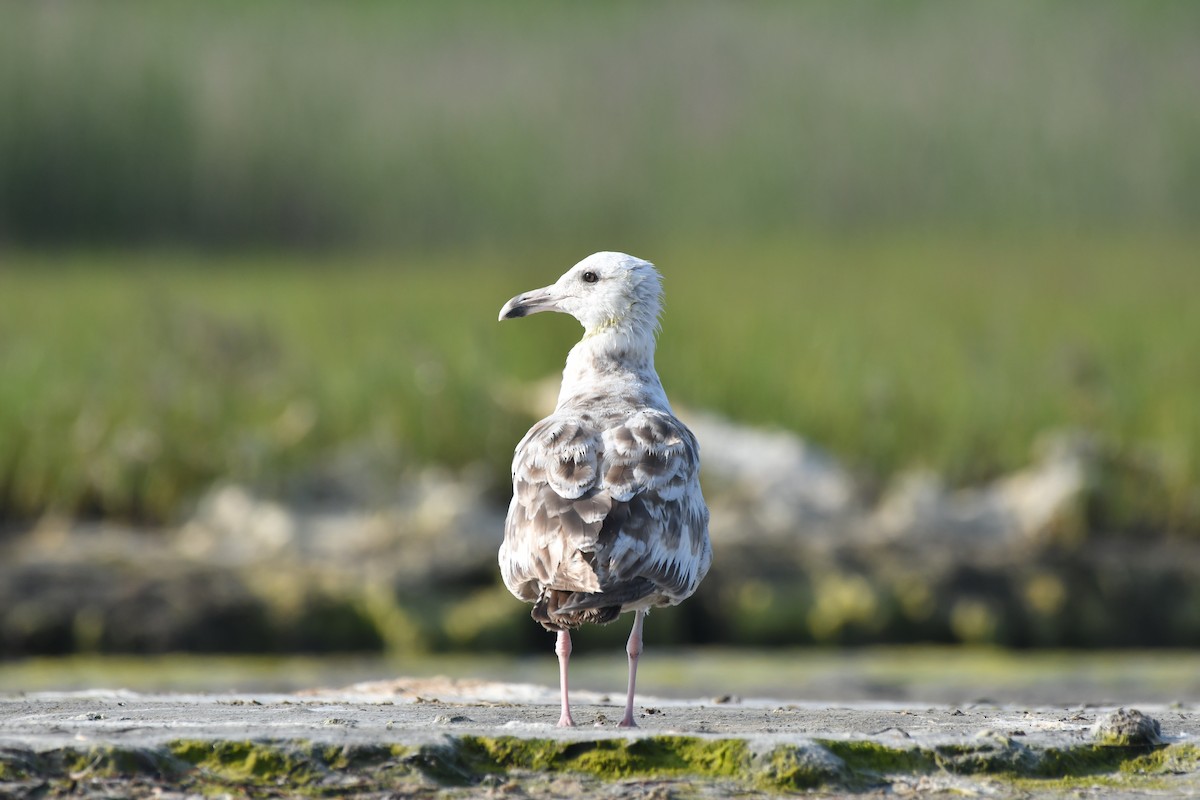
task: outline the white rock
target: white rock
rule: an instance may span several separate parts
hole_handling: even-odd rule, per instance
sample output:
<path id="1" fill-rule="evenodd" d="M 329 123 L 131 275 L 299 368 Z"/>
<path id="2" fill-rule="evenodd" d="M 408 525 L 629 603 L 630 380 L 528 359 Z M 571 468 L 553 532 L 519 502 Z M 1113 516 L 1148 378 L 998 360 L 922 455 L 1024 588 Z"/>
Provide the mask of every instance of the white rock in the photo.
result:
<path id="1" fill-rule="evenodd" d="M 1043 452 L 1041 459 L 1030 466 L 996 482 L 992 490 L 1012 514 L 1017 531 L 1028 538 L 1039 538 L 1066 516 L 1077 512 L 1089 485 L 1095 451 L 1093 443 L 1085 437 L 1068 434 L 1055 434 L 1045 440 L 1039 447 Z"/>
<path id="2" fill-rule="evenodd" d="M 234 484 L 217 486 L 201 500 L 193 517 L 178 531 L 176 545 L 182 553 L 191 557 L 227 564 L 248 563 L 278 556 L 294 543 L 296 531 L 295 521 L 290 511 L 280 504 L 257 497 L 244 487 Z"/>
<path id="3" fill-rule="evenodd" d="M 1037 539 L 1050 533 L 1056 523 L 1077 511 L 1087 489 L 1093 448 L 1087 439 L 1073 435 L 1054 434 L 1038 447 L 1042 456 L 1031 465 L 978 489 L 947 490 L 940 477 L 928 472 L 911 472 L 900 476 L 875 510 L 868 525 L 869 532 L 881 538 L 940 537 L 951 539 Z"/>
<path id="4" fill-rule="evenodd" d="M 856 487 L 848 472 L 831 456 L 790 431 L 762 429 L 736 423 L 713 414 L 684 411 L 681 416 L 700 442 L 702 470 L 710 500 L 716 510 L 729 503 L 754 515 L 756 526 L 767 532 L 794 533 L 806 525 L 825 528 L 834 523 L 847 523 L 859 513 Z M 722 529 L 718 514 L 714 511 L 716 530 Z"/>

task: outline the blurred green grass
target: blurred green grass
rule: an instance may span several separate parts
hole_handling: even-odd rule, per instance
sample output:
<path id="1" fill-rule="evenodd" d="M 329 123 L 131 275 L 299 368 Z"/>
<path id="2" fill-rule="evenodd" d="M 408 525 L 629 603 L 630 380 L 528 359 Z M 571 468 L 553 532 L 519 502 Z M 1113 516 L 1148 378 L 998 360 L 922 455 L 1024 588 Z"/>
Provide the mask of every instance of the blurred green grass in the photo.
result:
<path id="1" fill-rule="evenodd" d="M 504 388 L 557 370 L 575 331 L 565 318 L 492 328 L 499 302 L 549 280 L 591 249 L 626 249 L 663 265 L 669 295 L 659 366 L 675 402 L 800 431 L 848 461 L 871 490 L 912 465 L 941 470 L 955 485 L 979 482 L 1026 462 L 1039 434 L 1068 427 L 1098 434 L 1108 459 L 1087 523 L 1096 530 L 1200 533 L 1196 229 L 1200 229 L 1200 104 L 1195 103 L 1200 5 L 1181 3 L 812 2 L 516 3 L 496 4 L 11 3 L 0 6 L 0 517 L 24 519 L 52 510 L 155 521 L 174 519 L 214 480 L 237 480 L 274 492 L 346 450 L 370 448 L 396 477 L 419 463 L 487 464 L 502 496 L 512 446 L 530 422 Z M 395 257 L 333 255 L 376 250 Z"/>
<path id="2" fill-rule="evenodd" d="M 1200 225 L 1200 104 L 1195 103 L 1200 6 L 1190 3 L 1065 2 L 1050 4 L 924 0 L 896 5 L 867 2 L 656 3 L 413 3 L 299 4 L 264 3 L 7 3 L 0 6 L 0 241 L 29 245 L 72 243 L 376 244 L 421 249 L 550 240 L 598 249 L 614 237 L 641 247 L 691 234 L 786 235 L 796 230 L 1017 229 L 1193 229 Z"/>
<path id="3" fill-rule="evenodd" d="M 128 253 L 62 255 L 9 253 L 0 274 L 0 514 L 25 519 L 50 510 L 157 521 L 175 519 L 214 480 L 244 481 L 271 492 L 350 447 L 394 453 L 396 476 L 423 463 L 486 464 L 503 495 L 511 452 L 531 418 L 511 402 L 512 388 L 558 371 L 578 332 L 574 321 L 556 314 L 500 325 L 496 311 L 510 295 L 551 282 L 584 253 L 551 249 L 416 256 L 309 257 Z M 1194 237 L 948 237 L 814 238 L 669 245 L 638 254 L 655 260 L 665 273 L 666 310 L 657 365 L 676 405 L 717 410 L 742 421 L 793 428 L 846 460 L 872 486 L 913 465 L 938 469 L 956 484 L 977 482 L 1026 463 L 1038 435 L 1063 428 L 1089 431 L 1137 467 L 1116 472 L 1089 524 L 1097 530 L 1200 534 L 1200 370 L 1200 316 L 1193 310 L 1200 282 Z"/>

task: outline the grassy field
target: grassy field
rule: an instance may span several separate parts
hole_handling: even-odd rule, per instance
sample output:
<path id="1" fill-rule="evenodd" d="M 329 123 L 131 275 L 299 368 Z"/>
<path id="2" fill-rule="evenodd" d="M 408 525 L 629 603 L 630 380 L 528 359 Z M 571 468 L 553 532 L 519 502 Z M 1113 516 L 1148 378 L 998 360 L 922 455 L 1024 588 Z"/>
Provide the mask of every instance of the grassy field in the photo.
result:
<path id="1" fill-rule="evenodd" d="M 623 248 L 661 263 L 669 292 L 660 368 L 676 402 L 799 431 L 846 459 L 873 488 L 912 465 L 940 469 L 956 484 L 974 483 L 1026 462 L 1039 434 L 1065 428 L 1095 432 L 1108 455 L 1095 529 L 1200 532 L 1200 446 L 1196 248 L 1200 219 L 1199 5 L 1180 3 L 811 2 L 516 3 L 193 4 L 133 0 L 113 4 L 0 4 L 0 516 L 26 518 L 51 510 L 170 520 L 215 479 L 247 481 L 272 491 L 346 451 L 371 452 L 383 476 L 423 463 L 487 464 L 501 494 L 511 448 L 530 420 L 509 401 L 511 385 L 556 371 L 575 330 L 565 318 L 496 327 L 495 310 L 516 291 L 542 285 L 591 250 Z"/>
<path id="2" fill-rule="evenodd" d="M 697 2 L 568 4 L 521 0 L 509 3 L 195 4 L 138 0 L 103 4 L 0 4 L 0 244 L 120 243 L 381 244 L 407 249 L 538 242 L 652 244 L 689 235 L 789 235 L 798 230 L 1016 229 L 1193 229 L 1200 227 L 1200 105 L 1195 102 L 1200 4 L 1099 1 L 1044 4 L 924 0 L 897 5 L 868 2 Z"/>
<path id="3" fill-rule="evenodd" d="M 174 519 L 198 493 L 219 478 L 246 481 L 272 492 L 349 448 L 366 448 L 397 475 L 422 463 L 487 464 L 502 495 L 512 448 L 531 420 L 508 401 L 513 387 L 556 372 L 578 332 L 574 320 L 554 315 L 500 325 L 495 314 L 510 295 L 548 283 L 584 253 L 551 248 L 432 257 L 227 257 L 152 253 L 64 256 L 8 254 L 0 271 L 0 513 L 21 519 L 53 509 L 155 520 Z M 1164 237 L 988 238 L 785 239 L 665 246 L 647 253 L 665 272 L 667 303 L 658 367 L 676 404 L 717 410 L 747 422 L 791 428 L 833 451 L 877 485 L 900 469 L 920 465 L 941 470 L 957 483 L 977 482 L 1027 462 L 1038 435 L 1063 428 L 1093 432 L 1122 463 L 1091 523 L 1098 529 L 1200 534 L 1197 488 L 1200 483 L 1200 317 L 1193 308 L 1200 285 L 1194 238 Z"/>

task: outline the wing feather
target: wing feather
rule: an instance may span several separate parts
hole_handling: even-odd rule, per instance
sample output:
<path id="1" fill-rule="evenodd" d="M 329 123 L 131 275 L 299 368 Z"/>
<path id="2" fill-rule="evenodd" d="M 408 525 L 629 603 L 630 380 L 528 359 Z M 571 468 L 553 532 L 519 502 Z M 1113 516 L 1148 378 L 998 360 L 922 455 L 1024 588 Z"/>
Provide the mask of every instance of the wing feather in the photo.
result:
<path id="1" fill-rule="evenodd" d="M 506 586 L 519 598 L 535 603 L 549 590 L 575 593 L 557 610 L 565 614 L 612 605 L 623 606 L 675 604 L 690 595 L 708 570 L 712 555 L 707 532 L 708 514 L 698 483 L 698 444 L 689 430 L 669 413 L 649 408 L 624 416 L 597 420 L 588 415 L 549 417 L 535 425 L 517 447 L 513 464 L 514 494 L 499 558 Z"/>

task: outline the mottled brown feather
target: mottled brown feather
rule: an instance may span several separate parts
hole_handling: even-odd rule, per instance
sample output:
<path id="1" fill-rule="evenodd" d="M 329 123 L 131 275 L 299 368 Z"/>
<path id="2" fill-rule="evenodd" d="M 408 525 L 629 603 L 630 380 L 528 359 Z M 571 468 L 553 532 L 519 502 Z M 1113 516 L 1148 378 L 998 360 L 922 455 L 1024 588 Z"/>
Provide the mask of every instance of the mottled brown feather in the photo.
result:
<path id="1" fill-rule="evenodd" d="M 550 629 L 572 628 L 584 622 L 609 622 L 626 608 L 672 605 L 691 595 L 707 571 L 712 556 L 707 534 L 708 514 L 698 484 L 698 447 L 691 431 L 665 411 L 646 409 L 621 413 L 550 416 L 534 426 L 518 446 L 513 463 L 514 494 L 499 558 L 505 583 L 518 598 L 534 603 L 533 617 Z"/>

